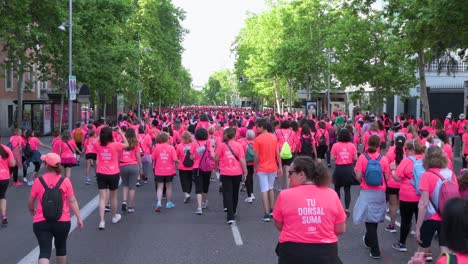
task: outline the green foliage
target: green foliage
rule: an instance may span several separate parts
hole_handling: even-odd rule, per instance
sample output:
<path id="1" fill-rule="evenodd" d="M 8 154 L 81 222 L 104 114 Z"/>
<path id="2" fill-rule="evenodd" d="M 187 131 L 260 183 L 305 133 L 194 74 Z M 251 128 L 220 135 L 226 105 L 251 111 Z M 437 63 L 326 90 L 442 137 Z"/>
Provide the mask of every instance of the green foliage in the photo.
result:
<path id="1" fill-rule="evenodd" d="M 206 86 L 205 85 L 204 90 L 208 103 L 215 105 L 233 105 L 237 97 L 237 91 L 238 81 L 235 75 L 229 70 L 225 69 L 216 72 L 211 75 Z"/>

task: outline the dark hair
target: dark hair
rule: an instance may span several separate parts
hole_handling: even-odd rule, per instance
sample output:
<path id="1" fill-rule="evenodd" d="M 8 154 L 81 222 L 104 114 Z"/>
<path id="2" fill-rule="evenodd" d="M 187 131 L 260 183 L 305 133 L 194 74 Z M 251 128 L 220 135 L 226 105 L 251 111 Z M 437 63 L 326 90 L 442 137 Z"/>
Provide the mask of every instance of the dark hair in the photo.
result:
<path id="1" fill-rule="evenodd" d="M 326 127 L 326 125 L 324 121 L 320 121 L 318 124 L 318 127 L 321 129 L 325 129 Z"/>
<path id="2" fill-rule="evenodd" d="M 160 124 L 159 123 L 157 119 L 153 119 L 152 123 L 151 124 L 156 127 Z"/>
<path id="3" fill-rule="evenodd" d="M 112 128 L 110 127 L 103 127 L 100 134 L 100 145 L 103 146 L 107 146 L 107 144 L 114 141 L 112 132 Z"/>
<path id="4" fill-rule="evenodd" d="M 87 134 L 88 138 L 91 137 L 92 137 L 96 134 L 95 130 L 91 129 L 87 131 L 89 132 Z"/>
<path id="5" fill-rule="evenodd" d="M 71 133 L 68 131 L 70 130 L 66 130 L 66 129 L 62 131 L 61 138 L 63 141 L 67 141 L 71 139 L 72 139 Z"/>
<path id="6" fill-rule="evenodd" d="M 81 123 L 79 122 L 78 121 L 75 125 L 75 128 L 80 128 L 81 127 Z"/>
<path id="7" fill-rule="evenodd" d="M 304 124 L 302 127 L 301 135 L 311 135 L 311 133 L 310 128 L 308 124 Z"/>
<path id="8" fill-rule="evenodd" d="M 10 158 L 9 157 L 9 154 L 8 153 L 5 149 L 1 143 L 0 145 L 0 154 L 1 158 L 6 159 Z"/>
<path id="9" fill-rule="evenodd" d="M 427 138 L 429 135 L 430 134 L 429 131 L 428 131 L 424 129 L 425 130 L 422 130 L 419 132 L 421 137 L 423 138 Z"/>
<path id="10" fill-rule="evenodd" d="M 423 165 L 426 170 L 430 169 L 431 168 L 446 168 L 448 163 L 447 159 L 442 150 L 442 149 L 437 146 L 430 146 L 427 151 L 424 157 L 423 161 Z"/>
<path id="11" fill-rule="evenodd" d="M 377 150 L 380 146 L 380 137 L 377 135 L 371 135 L 368 141 L 368 145 L 367 152 L 369 153 L 373 153 L 377 152 Z"/>
<path id="12" fill-rule="evenodd" d="M 448 142 L 448 138 L 446 133 L 444 132 L 446 131 L 440 130 L 436 132 L 436 136 L 445 144 L 449 143 Z"/>
<path id="13" fill-rule="evenodd" d="M 403 136 L 397 136 L 395 140 L 395 164 L 398 165 L 400 164 L 404 157 L 404 149 L 406 138 Z"/>
<path id="14" fill-rule="evenodd" d="M 328 172 L 328 169 L 323 166 L 322 164 L 315 161 L 309 156 L 297 156 L 293 161 L 293 167 L 295 172 L 304 172 L 307 179 L 313 181 L 317 186 L 324 187 L 328 186 L 331 182 L 331 178 Z"/>
<path id="15" fill-rule="evenodd" d="M 57 165 L 59 166 L 54 167 L 46 163 L 46 169 L 48 172 L 52 172 L 56 174 L 61 174 L 61 166 Z"/>
<path id="16" fill-rule="evenodd" d="M 262 129 L 267 129 L 267 121 L 264 119 L 257 119 L 256 122 L 256 126 L 259 127 L 264 128 Z"/>
<path id="17" fill-rule="evenodd" d="M 294 132 L 298 132 L 299 129 L 297 128 L 299 127 L 298 122 L 294 121 L 291 121 L 290 126 Z"/>
<path id="18" fill-rule="evenodd" d="M 454 198 L 449 200 L 446 204 L 444 208 L 442 226 L 442 232 L 444 235 L 447 247 L 456 253 L 468 254 L 468 201 L 461 198 Z"/>
<path id="19" fill-rule="evenodd" d="M 128 146 L 129 145 L 126 149 L 128 151 L 133 150 L 136 146 L 138 143 L 138 139 L 137 141 L 135 130 L 132 128 L 130 128 L 125 131 L 125 136 L 128 142 Z"/>
<path id="20" fill-rule="evenodd" d="M 281 124 L 280 128 L 282 129 L 286 129 L 290 128 L 290 122 L 287 120 L 285 120 L 281 122 Z"/>
<path id="21" fill-rule="evenodd" d="M 195 139 L 199 141 L 203 141 L 208 139 L 208 131 L 204 128 L 203 127 L 198 129 L 197 129 L 195 133 Z"/>
<path id="22" fill-rule="evenodd" d="M 204 113 L 200 115 L 200 121 L 209 121 L 208 116 Z"/>
<path id="23" fill-rule="evenodd" d="M 196 126 L 194 124 L 190 124 L 187 129 L 187 131 L 191 133 L 191 134 L 195 134 L 195 132 Z"/>
<path id="24" fill-rule="evenodd" d="M 235 137 L 236 133 L 236 129 L 234 128 L 228 128 L 224 130 L 223 136 L 223 140 L 224 142 L 228 142 L 228 141 L 233 139 Z"/>
<path id="25" fill-rule="evenodd" d="M 337 137 L 337 141 L 340 142 L 350 142 L 352 141 L 350 133 L 349 133 L 348 129 L 344 128 L 341 128 L 339 132 Z"/>
<path id="26" fill-rule="evenodd" d="M 138 134 L 145 134 L 145 126 L 144 125 L 140 125 L 138 128 Z"/>

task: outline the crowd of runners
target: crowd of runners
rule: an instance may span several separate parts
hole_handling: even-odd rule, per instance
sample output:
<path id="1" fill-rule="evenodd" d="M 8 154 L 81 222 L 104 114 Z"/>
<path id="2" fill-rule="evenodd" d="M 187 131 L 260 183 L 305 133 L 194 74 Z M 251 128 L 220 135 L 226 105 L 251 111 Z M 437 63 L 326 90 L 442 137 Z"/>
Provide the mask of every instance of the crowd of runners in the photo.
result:
<path id="1" fill-rule="evenodd" d="M 174 196 L 180 195 L 185 203 L 192 203 L 195 215 L 202 215 L 209 204 L 209 184 L 216 184 L 222 194 L 227 224 L 235 225 L 240 190 L 247 193 L 246 203 L 253 203 L 257 198 L 262 204 L 261 220 L 267 222 L 273 219 L 277 228 L 281 231 L 277 251 L 279 263 L 342 263 L 338 256 L 337 236 L 346 232 L 346 218 L 365 226 L 366 232 L 362 240 L 371 258 L 382 258 L 377 234 L 378 224 L 384 222 L 386 213 L 390 215 L 390 224 L 385 227 L 385 231 L 397 233 L 396 218 L 400 213 L 401 223 L 399 239 L 392 245 L 393 250 L 407 252 L 406 240 L 412 229 L 420 247 L 410 262 L 415 264 L 432 261 L 431 242 L 437 232 L 442 255 L 437 263 L 447 263 L 447 258 L 458 259 L 458 263 L 468 263 L 468 170 L 454 171 L 454 149 L 460 149 L 463 167 L 467 169 L 468 151 L 468 121 L 462 113 L 456 122 L 450 112 L 444 120 L 433 119 L 430 123 L 401 114 L 395 121 L 385 114 L 377 115 L 358 112 L 351 117 L 335 112 L 329 117 L 306 116 L 300 112 L 278 114 L 271 111 L 257 112 L 240 108 L 216 107 L 181 107 L 162 111 L 139 119 L 132 112 L 119 116 L 115 122 L 100 122 L 78 123 L 73 131 L 66 130 L 56 134 L 50 146 L 45 145 L 30 131 L 15 130 L 7 145 L 0 145 L 0 215 L 4 226 L 8 225 L 6 192 L 10 183 L 14 186 L 25 184 L 32 185 L 28 206 L 33 216 L 33 226 L 40 248 L 40 263 L 48 263 L 51 253 L 52 237 L 55 237 L 57 263 L 66 263 L 66 241 L 70 225 L 70 208 L 76 216 L 79 227 L 83 227 L 72 184 L 91 184 L 97 180 L 99 195 L 99 230 L 106 229 L 105 211 L 111 211 L 111 221 L 114 225 L 122 219 L 121 213 L 135 213 L 135 196 L 140 185 L 153 182 L 155 189 L 154 211 L 158 214 L 162 210 L 175 210 Z M 73 167 L 80 165 L 80 160 L 84 160 L 87 173 L 81 178 L 70 179 Z M 353 209 L 351 207 L 351 185 L 358 185 L 361 190 Z M 173 193 L 173 177 L 179 177 L 182 193 Z M 254 197 L 254 180 L 259 186 L 261 197 Z M 63 200 L 54 198 L 54 186 L 61 191 Z M 39 147 L 52 149 L 49 154 L 41 155 Z M 27 169 L 31 164 L 35 167 L 32 175 L 27 175 Z M 46 172 L 40 176 L 39 170 L 43 162 Z M 19 176 L 21 169 L 26 177 L 22 181 Z M 58 215 L 53 212 L 56 207 L 62 210 Z M 328 168 L 334 163 L 334 169 L 331 174 Z M 344 206 L 340 201 L 343 188 Z M 121 192 L 119 205 L 119 187 Z"/>

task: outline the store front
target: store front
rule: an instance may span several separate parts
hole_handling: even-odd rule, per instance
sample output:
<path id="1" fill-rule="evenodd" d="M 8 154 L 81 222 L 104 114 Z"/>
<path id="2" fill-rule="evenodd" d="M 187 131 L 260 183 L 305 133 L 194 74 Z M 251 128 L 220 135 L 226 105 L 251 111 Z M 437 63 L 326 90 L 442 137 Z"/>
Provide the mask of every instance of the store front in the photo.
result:
<path id="1" fill-rule="evenodd" d="M 23 116 L 22 121 L 20 127 L 24 130 L 34 130 L 35 134 L 39 136 L 50 135 L 52 131 L 52 108 L 53 100 L 24 100 L 23 103 Z"/>

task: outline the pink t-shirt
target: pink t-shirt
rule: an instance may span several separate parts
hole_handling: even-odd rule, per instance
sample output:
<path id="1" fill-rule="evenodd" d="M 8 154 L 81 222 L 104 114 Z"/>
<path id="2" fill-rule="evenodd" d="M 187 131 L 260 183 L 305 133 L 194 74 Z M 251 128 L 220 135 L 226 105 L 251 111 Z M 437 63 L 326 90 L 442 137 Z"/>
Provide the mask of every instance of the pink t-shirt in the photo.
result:
<path id="1" fill-rule="evenodd" d="M 142 150 L 144 155 L 151 155 L 152 141 L 151 137 L 149 135 L 143 134 L 138 134 L 137 137 L 137 141 L 138 139 L 139 146 Z"/>
<path id="2" fill-rule="evenodd" d="M 465 132 L 462 137 L 462 142 L 464 145 L 465 146 L 463 150 L 463 154 L 468 154 L 468 133 Z"/>
<path id="3" fill-rule="evenodd" d="M 62 140 L 60 140 L 58 144 L 59 144 L 60 156 L 62 158 L 73 158 L 74 156 L 74 150 L 76 149 L 76 145 L 73 139 L 71 139 L 66 142 Z M 67 144 L 68 142 L 68 146 Z"/>
<path id="4" fill-rule="evenodd" d="M 415 188 L 410 181 L 414 178 L 413 171 L 414 162 L 408 157 L 402 160 L 396 169 L 395 173 L 400 179 L 400 190 L 399 195 L 401 201 L 410 202 L 418 202 L 420 198 L 417 194 Z M 414 159 L 421 160 L 423 157 L 423 155 L 414 155 Z"/>
<path id="5" fill-rule="evenodd" d="M 444 152 L 449 160 L 453 160 L 453 150 L 450 144 L 444 144 L 443 149 Z"/>
<path id="6" fill-rule="evenodd" d="M 120 166 L 133 165 L 134 165 L 138 164 L 137 157 L 137 155 L 140 155 L 139 147 L 137 143 L 134 148 L 130 150 L 122 149 L 122 151 L 120 155 Z"/>
<path id="7" fill-rule="evenodd" d="M 14 149 L 21 145 L 21 147 L 25 146 L 23 144 L 23 138 L 21 136 L 17 135 L 14 135 L 10 137 L 9 141 L 11 144 L 12 145 L 12 149 Z"/>
<path id="8" fill-rule="evenodd" d="M 216 154 L 219 159 L 219 164 L 220 174 L 226 176 L 238 176 L 243 174 L 242 166 L 240 160 L 245 157 L 245 153 L 242 145 L 232 140 L 227 143 L 221 143 L 216 149 Z M 228 143 L 229 145 L 237 157 L 236 159 L 227 145 Z"/>
<path id="9" fill-rule="evenodd" d="M 176 146 L 176 153 L 179 161 L 181 161 L 178 164 L 178 169 L 181 170 L 191 170 L 194 168 L 184 166 L 183 162 L 185 158 L 187 151 L 189 154 L 187 155 L 190 155 L 190 150 L 192 147 L 192 143 L 181 143 Z"/>
<path id="10" fill-rule="evenodd" d="M 60 147 L 62 140 L 61 141 L 60 137 L 56 137 L 52 139 L 51 145 L 52 149 L 51 152 L 58 154 L 59 152 Z"/>
<path id="11" fill-rule="evenodd" d="M 194 156 L 194 162 L 193 169 L 197 169 L 199 166 L 200 160 L 207 145 L 212 154 L 213 152 L 213 147 L 210 140 L 206 140 L 202 141 L 194 140 L 196 141 L 192 142 L 192 147 L 190 151 Z"/>
<path id="12" fill-rule="evenodd" d="M 12 160 L 14 160 L 14 156 L 11 150 L 5 145 L 1 144 L 2 146 L 8 154 L 8 158 L 4 159 L 0 156 L 0 180 L 6 180 L 10 179 L 9 162 Z"/>
<path id="13" fill-rule="evenodd" d="M 69 222 L 71 218 L 70 217 L 70 211 L 68 203 L 67 198 L 73 196 L 74 192 L 73 187 L 69 178 L 65 178 L 59 188 L 62 192 L 62 196 L 63 206 L 62 215 L 58 221 L 61 222 Z M 33 218 L 33 223 L 44 221 L 46 221 L 43 215 L 42 208 L 42 197 L 45 191 L 45 190 L 41 183 L 39 178 L 36 178 L 32 186 L 30 194 L 33 199 L 38 198 L 37 208 L 36 212 Z M 61 176 L 53 173 L 47 173 L 42 176 L 49 188 L 56 186 Z"/>
<path id="14" fill-rule="evenodd" d="M 114 175 L 120 173 L 119 160 L 119 154 L 122 150 L 124 148 L 124 144 L 116 142 L 110 142 L 105 146 L 101 146 L 99 141 L 94 144 L 97 155 L 96 172 L 101 174 L 110 175 Z"/>
<path id="15" fill-rule="evenodd" d="M 332 146 L 331 153 L 335 156 L 336 160 L 336 165 L 344 165 L 353 164 L 354 160 L 353 160 L 355 155 L 357 154 L 357 150 L 354 144 L 350 142 L 337 142 Z"/>
<path id="16" fill-rule="evenodd" d="M 296 187 L 281 191 L 277 199 L 273 213 L 273 217 L 275 221 L 283 223 L 283 227 L 279 237 L 279 242 L 313 243 L 328 244 L 337 242 L 338 238 L 335 233 L 335 225 L 340 224 L 346 221 L 346 215 L 342 205 L 336 193 L 331 189 L 327 187 L 319 187 L 315 185 L 303 185 Z"/>
<path id="17" fill-rule="evenodd" d="M 432 198 L 433 194 L 433 193 L 440 178 L 437 174 L 430 172 L 433 171 L 440 175 L 442 170 L 439 168 L 431 168 L 426 171 L 426 172 L 422 174 L 420 182 L 419 189 L 422 191 L 428 191 L 430 198 Z M 442 217 L 437 212 L 431 216 L 428 220 L 431 220 L 442 221 Z M 456 176 L 452 171 L 449 172 L 452 174 L 452 179 L 450 179 L 458 185 L 457 177 Z"/>
<path id="18" fill-rule="evenodd" d="M 329 135 L 328 130 L 318 128 L 316 133 L 315 134 L 315 140 L 317 144 L 317 147 L 320 143 L 320 139 L 322 136 L 323 135 L 325 136 L 327 147 L 329 144 Z"/>
<path id="19" fill-rule="evenodd" d="M 386 189 L 386 185 L 384 177 L 382 180 L 382 185 L 380 186 L 368 186 L 364 178 L 365 178 L 365 172 L 367 167 L 368 161 L 364 154 L 358 158 L 355 168 L 355 171 L 363 173 L 362 174 L 362 178 L 361 182 L 360 187 L 363 190 L 378 190 L 385 191 Z M 380 162 L 382 169 L 382 174 L 383 172 L 382 178 L 386 174 L 390 174 L 390 169 L 388 161 L 386 157 L 382 155 Z M 374 153 L 368 153 L 369 157 L 374 160 L 378 158 L 379 154 L 380 153 L 376 152 Z"/>
<path id="20" fill-rule="evenodd" d="M 154 172 L 156 176 L 174 176 L 176 173 L 175 162 L 178 161 L 176 152 L 174 147 L 167 143 L 162 144 L 156 144 L 153 149 L 152 156 L 153 160 Z"/>
<path id="21" fill-rule="evenodd" d="M 94 145 L 96 137 L 88 137 L 84 142 L 85 154 L 96 154 L 96 151 Z"/>
<path id="22" fill-rule="evenodd" d="M 31 149 L 31 150 L 36 151 L 38 150 L 38 148 L 40 141 L 38 138 L 34 137 L 30 137 L 28 141 L 25 140 L 24 142 L 24 146 L 25 145 L 29 142 Z"/>

